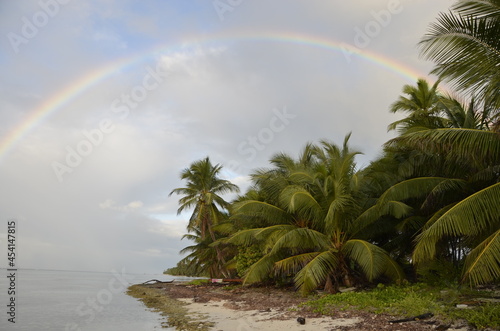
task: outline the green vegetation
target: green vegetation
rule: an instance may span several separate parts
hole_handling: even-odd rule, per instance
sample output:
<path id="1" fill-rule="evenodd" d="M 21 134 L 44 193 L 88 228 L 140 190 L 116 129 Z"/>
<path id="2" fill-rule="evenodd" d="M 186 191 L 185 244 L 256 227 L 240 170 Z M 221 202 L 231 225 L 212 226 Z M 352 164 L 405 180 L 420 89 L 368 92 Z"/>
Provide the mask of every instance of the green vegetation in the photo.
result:
<path id="1" fill-rule="evenodd" d="M 178 262 L 176 266 L 171 268 L 166 269 L 163 273 L 174 276 L 200 277 L 209 277 L 208 272 L 202 271 L 200 267 L 196 264 L 192 262 L 190 258 L 186 258 Z"/>
<path id="2" fill-rule="evenodd" d="M 417 283 L 418 284 L 385 286 L 380 283 L 374 290 L 359 292 L 347 292 L 334 295 L 327 295 L 310 301 L 304 304 L 310 306 L 314 311 L 327 315 L 334 315 L 334 309 L 357 309 L 364 310 L 379 314 L 383 313 L 397 316 L 412 317 L 429 313 L 446 322 L 451 322 L 457 320 L 465 320 L 477 328 L 500 328 L 500 305 L 476 301 L 479 297 L 490 298 L 492 294 L 488 292 L 471 291 L 470 289 L 459 290 L 455 288 L 431 287 L 425 284 Z M 455 306 L 465 302 L 473 305 L 461 310 Z"/>
<path id="3" fill-rule="evenodd" d="M 186 248 L 181 252 L 193 252 L 180 262 L 203 274 L 209 273 L 210 277 L 216 277 L 220 276 L 229 277 L 229 272 L 227 272 L 224 248 L 219 245 L 213 245 L 217 239 L 214 227 L 228 218 L 228 214 L 224 211 L 229 205 L 225 200 L 221 198 L 220 194 L 239 191 L 238 187 L 226 180 L 220 179 L 218 176 L 222 168 L 220 165 L 213 166 L 208 158 L 195 162 L 188 168 L 184 169 L 181 173 L 181 179 L 188 181 L 186 187 L 174 189 L 170 194 L 176 193 L 183 196 L 179 201 L 180 206 L 177 213 L 181 213 L 184 209 L 194 208 L 194 210 L 188 224 L 188 231 L 195 233 L 185 235 L 184 238 L 188 238 L 195 242 L 195 245 Z"/>
<path id="4" fill-rule="evenodd" d="M 179 211 L 194 208 L 185 237 L 195 243 L 182 251 L 191 253 L 180 262 L 175 271 L 221 278 L 243 277 L 244 284 L 257 283 L 291 284 L 304 295 L 321 289 L 336 294 L 341 287 L 393 282 L 401 284 L 408 280 L 419 284 L 403 286 L 383 286 L 367 293 L 345 293 L 316 300 L 317 309 L 327 309 L 330 304 L 345 304 L 375 311 L 414 316 L 430 311 L 437 315 L 467 319 L 472 325 L 498 327 L 499 304 L 482 304 L 469 310 L 455 310 L 452 305 L 465 294 L 448 289 L 447 295 L 455 295 L 445 300 L 442 292 L 429 289 L 430 285 L 454 287 L 458 283 L 473 288 L 481 284 L 498 284 L 500 279 L 500 88 L 500 0 L 469 1 L 459 0 L 449 13 L 443 13 L 420 43 L 424 56 L 438 62 L 433 72 L 439 75 L 439 81 L 431 85 L 423 79 L 402 88 L 403 94 L 390 107 L 390 112 L 403 113 L 406 117 L 389 125 L 388 129 L 397 131 L 399 135 L 385 144 L 382 155 L 362 170 L 356 166 L 355 158 L 360 153 L 349 148 L 349 133 L 341 146 L 327 140 L 305 144 L 297 158 L 280 152 L 270 159 L 270 167 L 254 170 L 250 175 L 252 187 L 232 202 L 223 201 L 221 194 L 237 191 L 237 187 L 219 177 L 221 165 L 212 165 L 208 157 L 194 163 L 180 174 L 188 184 L 171 192 L 182 195 Z M 450 81 L 463 96 L 459 97 L 442 93 L 439 88 L 440 81 Z"/>
<path id="5" fill-rule="evenodd" d="M 208 284 L 211 282 L 207 279 L 197 279 L 193 280 L 187 283 L 189 285 L 194 285 L 196 286 Z"/>

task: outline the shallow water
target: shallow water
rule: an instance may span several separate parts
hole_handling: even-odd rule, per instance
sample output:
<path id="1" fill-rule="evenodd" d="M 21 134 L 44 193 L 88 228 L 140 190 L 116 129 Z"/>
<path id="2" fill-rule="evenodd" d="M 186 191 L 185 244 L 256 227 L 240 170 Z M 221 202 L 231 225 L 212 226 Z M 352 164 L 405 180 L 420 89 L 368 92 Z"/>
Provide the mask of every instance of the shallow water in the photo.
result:
<path id="1" fill-rule="evenodd" d="M 44 270 L 18 270 L 15 279 L 16 292 L 15 297 L 15 323 L 8 322 L 10 317 L 8 313 L 10 309 L 7 305 L 11 296 L 8 292 L 9 284 L 8 273 L 6 269 L 0 269 L 0 330 L 90 330 L 95 331 L 122 330 L 126 331 L 151 330 L 174 330 L 161 327 L 162 317 L 157 313 L 150 311 L 138 300 L 125 294 L 126 290 L 129 285 L 143 282 L 151 279 L 170 280 L 173 278 L 166 275 L 147 275 L 125 274 L 120 271 L 105 273 Z"/>

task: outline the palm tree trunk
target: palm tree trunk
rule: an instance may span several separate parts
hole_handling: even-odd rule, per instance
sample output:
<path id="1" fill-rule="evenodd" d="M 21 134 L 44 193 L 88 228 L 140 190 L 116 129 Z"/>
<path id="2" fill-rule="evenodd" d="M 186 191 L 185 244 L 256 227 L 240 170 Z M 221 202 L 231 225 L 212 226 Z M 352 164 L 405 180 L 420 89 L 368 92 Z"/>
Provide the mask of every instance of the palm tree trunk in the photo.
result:
<path id="1" fill-rule="evenodd" d="M 219 270 L 222 275 L 226 278 L 230 278 L 228 273 L 224 266 L 226 263 L 225 259 L 222 253 L 222 252 L 218 246 L 215 247 L 215 248 L 219 264 Z M 216 241 L 215 234 L 209 224 L 206 224 L 209 226 L 207 226 L 211 237 L 214 243 Z"/>

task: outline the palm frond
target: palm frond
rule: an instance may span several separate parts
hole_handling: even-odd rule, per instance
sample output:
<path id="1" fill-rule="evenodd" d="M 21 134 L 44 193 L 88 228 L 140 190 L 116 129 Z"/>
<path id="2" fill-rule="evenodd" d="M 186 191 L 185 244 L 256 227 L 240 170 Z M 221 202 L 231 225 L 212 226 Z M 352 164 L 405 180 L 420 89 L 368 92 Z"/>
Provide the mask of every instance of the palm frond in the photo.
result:
<path id="1" fill-rule="evenodd" d="M 223 239 L 223 242 L 236 245 L 249 246 L 257 242 L 256 235 L 263 228 L 254 228 L 252 229 L 240 230 L 231 236 L 225 239 Z"/>
<path id="2" fill-rule="evenodd" d="M 486 188 L 462 200 L 451 208 L 435 221 L 417 237 L 417 244 L 413 256 L 416 263 L 422 262 L 435 256 L 436 250 L 436 243 L 442 238 L 446 236 L 458 237 L 460 236 L 471 237 L 476 236 L 488 229 L 500 226 L 500 215 L 499 211 L 500 201 L 500 182 Z"/>
<path id="3" fill-rule="evenodd" d="M 353 236 L 381 218 L 381 217 L 386 215 L 390 215 L 396 218 L 402 218 L 407 216 L 412 212 L 413 208 L 402 202 L 398 201 L 384 201 L 384 203 L 377 204 L 367 209 L 352 222 L 347 231 Z"/>
<path id="4" fill-rule="evenodd" d="M 243 284 L 249 284 L 262 281 L 264 280 L 272 274 L 275 264 L 280 259 L 276 256 L 267 254 L 260 259 L 252 265 L 250 267 L 247 271 L 245 275 Z"/>
<path id="5" fill-rule="evenodd" d="M 471 2 L 457 5 L 464 12 L 474 13 L 475 15 L 463 15 L 452 13 L 441 13 L 436 22 L 431 25 L 429 31 L 420 43 L 422 53 L 426 59 L 430 59 L 438 63 L 433 72 L 460 90 L 465 90 L 482 98 L 494 97 L 498 100 L 498 90 L 500 83 L 498 62 L 500 64 L 500 42 L 498 37 L 500 33 L 500 26 L 498 16 L 498 3 L 486 10 L 486 2 L 475 1 L 475 5 Z M 483 16 L 490 15 L 493 11 L 495 18 Z"/>
<path id="6" fill-rule="evenodd" d="M 371 281 L 382 274 L 386 271 L 387 265 L 387 259 L 390 258 L 387 253 L 381 248 L 366 241 L 358 239 L 351 239 L 346 242 L 342 248 L 342 252 L 347 256 L 358 264 L 369 281 Z"/>
<path id="7" fill-rule="evenodd" d="M 426 223 L 426 218 L 421 216 L 411 216 L 406 218 L 405 218 L 400 222 L 396 225 L 395 229 L 402 232 L 404 231 L 408 231 L 414 233 L 418 233 L 419 230 L 423 228 Z"/>
<path id="8" fill-rule="evenodd" d="M 300 271 L 304 266 L 321 253 L 319 252 L 309 252 L 307 253 L 295 255 L 289 257 L 281 260 L 275 263 L 275 266 L 278 271 L 284 273 L 296 273 Z"/>
<path id="9" fill-rule="evenodd" d="M 244 215 L 252 217 L 256 217 L 264 219 L 271 224 L 280 224 L 285 223 L 290 220 L 290 216 L 287 212 L 275 205 L 265 202 L 253 200 L 247 200 L 235 204 L 233 212 L 234 212 L 234 217 L 238 217 L 240 215 Z"/>
<path id="10" fill-rule="evenodd" d="M 295 212 L 299 210 L 306 209 L 314 209 L 315 207 L 319 207 L 319 205 L 315 198 L 307 190 L 300 186 L 296 185 L 290 185 L 282 191 L 281 196 L 281 201 L 287 208 L 291 212 Z"/>
<path id="11" fill-rule="evenodd" d="M 497 0 L 463 0 L 457 2 L 452 8 L 458 12 L 463 15 L 468 15 L 480 17 L 500 17 L 500 2 Z"/>
<path id="12" fill-rule="evenodd" d="M 474 286 L 491 282 L 500 279 L 500 230 L 499 229 L 470 252 L 466 259 L 463 277 L 463 281 L 468 281 Z"/>
<path id="13" fill-rule="evenodd" d="M 442 198 L 446 195 L 450 195 L 450 193 L 457 192 L 463 192 L 467 188 L 468 182 L 462 179 L 446 179 L 436 185 L 429 193 L 425 200 L 422 204 L 421 208 L 425 209 L 430 207 L 437 202 L 441 202 Z"/>
<path id="14" fill-rule="evenodd" d="M 476 160 L 482 160 L 486 165 L 491 164 L 500 164 L 500 134 L 490 131 L 470 129 L 458 129 L 452 128 L 450 129 L 439 129 L 423 131 L 410 134 L 390 140 L 385 146 L 393 146 L 401 144 L 415 148 L 422 151 L 445 155 L 449 154 L 457 157 L 473 161 Z"/>
<path id="15" fill-rule="evenodd" d="M 423 197 L 427 195 L 439 184 L 448 179 L 441 177 L 419 177 L 403 181 L 396 184 L 391 187 L 382 194 L 377 203 L 381 205 L 389 201 L 398 201 L 413 198 Z"/>
<path id="16" fill-rule="evenodd" d="M 332 251 L 328 250 L 323 252 L 317 252 L 314 258 L 296 274 L 294 281 L 295 281 L 295 285 L 300 291 L 304 295 L 316 289 L 320 284 L 326 280 L 335 269 L 339 262 L 337 255 Z"/>
<path id="17" fill-rule="evenodd" d="M 403 281 L 406 277 L 406 276 L 400 265 L 390 257 L 388 255 L 387 257 L 385 266 L 385 270 L 383 272 L 384 275 L 397 282 Z"/>
<path id="18" fill-rule="evenodd" d="M 312 229 L 304 228 L 297 227 L 283 235 L 276 241 L 270 253 L 270 254 L 274 254 L 278 253 L 281 249 L 287 249 L 294 254 L 302 252 L 305 250 L 315 249 L 318 250 L 323 250 L 330 245 L 329 238 L 324 234 L 320 232 L 316 231 Z"/>

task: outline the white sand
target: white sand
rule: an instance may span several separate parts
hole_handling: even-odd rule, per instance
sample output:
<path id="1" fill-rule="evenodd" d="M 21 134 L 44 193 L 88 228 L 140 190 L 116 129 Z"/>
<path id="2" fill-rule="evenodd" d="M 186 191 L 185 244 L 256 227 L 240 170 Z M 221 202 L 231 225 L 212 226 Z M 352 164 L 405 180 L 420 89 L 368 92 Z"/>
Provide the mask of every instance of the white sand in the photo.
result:
<path id="1" fill-rule="evenodd" d="M 244 331 L 259 330 L 268 331 L 285 330 L 289 331 L 324 330 L 331 330 L 341 326 L 352 326 L 363 321 L 359 318 L 351 318 L 347 319 L 343 318 L 334 319 L 330 317 L 312 318 L 306 318 L 306 323 L 303 325 L 297 322 L 296 318 L 290 317 L 285 320 L 275 320 L 285 313 L 272 310 L 269 312 L 261 312 L 257 310 L 236 310 L 225 307 L 226 301 L 212 301 L 205 303 L 197 303 L 190 299 L 179 299 L 189 304 L 186 308 L 193 317 L 199 317 L 216 323 L 214 330 L 231 331 Z"/>

